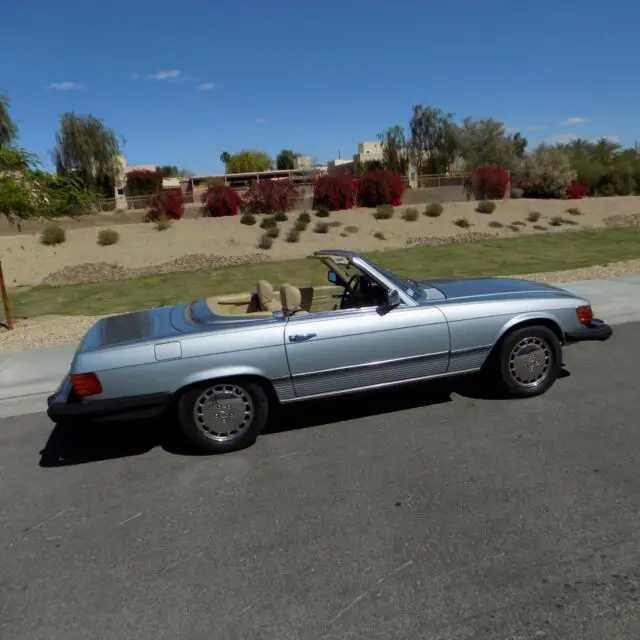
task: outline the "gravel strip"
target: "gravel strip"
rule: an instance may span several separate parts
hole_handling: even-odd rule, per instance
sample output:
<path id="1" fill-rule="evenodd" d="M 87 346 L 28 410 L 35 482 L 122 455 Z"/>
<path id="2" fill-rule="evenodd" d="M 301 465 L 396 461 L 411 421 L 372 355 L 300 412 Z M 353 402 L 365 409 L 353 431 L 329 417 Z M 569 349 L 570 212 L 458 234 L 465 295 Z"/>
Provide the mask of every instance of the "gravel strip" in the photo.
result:
<path id="1" fill-rule="evenodd" d="M 0 351 L 12 351 L 45 346 L 54 346 L 74 343 L 78 343 L 90 327 L 100 316 L 45 316 L 36 318 L 16 320 L 14 331 L 9 331 L 0 324 Z M 548 283 L 555 283 L 594 279 L 607 279 L 640 274 L 640 259 L 631 261 L 612 263 L 608 265 L 596 266 L 572 270 L 546 273 L 520 274 L 511 277 L 533 280 Z"/>

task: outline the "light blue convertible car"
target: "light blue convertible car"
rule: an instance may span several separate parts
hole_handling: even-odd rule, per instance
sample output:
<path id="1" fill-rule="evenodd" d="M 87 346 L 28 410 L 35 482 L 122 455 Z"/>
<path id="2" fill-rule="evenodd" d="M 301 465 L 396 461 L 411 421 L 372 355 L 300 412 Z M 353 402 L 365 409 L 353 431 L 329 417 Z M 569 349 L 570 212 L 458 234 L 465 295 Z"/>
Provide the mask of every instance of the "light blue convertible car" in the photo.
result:
<path id="1" fill-rule="evenodd" d="M 84 422 L 150 411 L 169 412 L 183 431 L 199 448 L 207 452 L 227 452 L 253 444 L 265 425 L 275 404 L 295 402 L 479 372 L 513 398 L 541 395 L 555 383 L 562 365 L 562 347 L 583 340 L 607 341 L 613 329 L 594 317 L 589 301 L 547 284 L 504 278 L 446 278 L 421 281 L 402 279 L 352 251 L 324 250 L 309 257 L 327 272 L 328 286 L 300 289 L 286 282 L 279 287 L 279 297 L 270 283 L 261 280 L 255 293 L 222 296 L 105 318 L 92 325 L 76 351 L 69 373 L 49 401 L 48 415 L 54 422 Z"/>

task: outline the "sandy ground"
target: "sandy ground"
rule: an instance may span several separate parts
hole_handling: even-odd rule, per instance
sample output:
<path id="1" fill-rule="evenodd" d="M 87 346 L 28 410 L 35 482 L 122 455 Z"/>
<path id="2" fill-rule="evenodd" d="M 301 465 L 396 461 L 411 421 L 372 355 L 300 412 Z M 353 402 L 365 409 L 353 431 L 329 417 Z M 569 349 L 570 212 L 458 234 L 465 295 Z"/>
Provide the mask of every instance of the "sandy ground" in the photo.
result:
<path id="1" fill-rule="evenodd" d="M 282 234 L 267 253 L 270 258 L 279 259 L 302 257 L 320 248 L 340 248 L 364 251 L 404 247 L 416 238 L 442 238 L 468 235 L 469 231 L 500 236 L 512 236 L 516 233 L 538 233 L 527 219 L 528 212 L 539 211 L 543 217 L 537 222 L 551 231 L 603 226 L 607 217 L 640 214 L 640 196 L 589 199 L 574 201 L 511 200 L 497 203 L 496 211 L 490 215 L 476 214 L 474 202 L 444 203 L 444 213 L 438 218 L 430 218 L 421 214 L 415 223 L 402 220 L 402 213 L 407 207 L 397 207 L 393 218 L 389 220 L 375 220 L 370 209 L 357 209 L 332 213 L 331 217 L 321 220 L 314 217 L 298 243 L 287 243 L 284 239 L 287 229 L 293 225 L 296 214 L 291 214 L 289 221 L 280 224 Z M 39 284 L 51 274 L 71 266 L 89 263 L 104 262 L 130 269 L 145 268 L 196 254 L 233 258 L 258 253 L 257 243 L 264 231 L 257 226 L 241 225 L 238 217 L 215 219 L 186 219 L 176 223 L 168 230 L 159 232 L 150 224 L 129 224 L 116 226 L 121 236 L 118 244 L 106 247 L 97 246 L 97 228 L 85 228 L 68 231 L 66 243 L 54 248 L 42 246 L 36 233 L 13 236 L 0 236 L 0 254 L 8 287 Z M 340 223 L 326 234 L 313 233 L 314 224 L 324 221 Z M 555 227 L 549 226 L 549 218 L 559 216 L 575 221 L 578 225 Z M 467 218 L 473 225 L 468 231 L 453 224 L 458 218 Z M 579 207 L 583 215 L 573 216 L 565 213 L 568 207 Z M 515 221 L 527 223 L 516 232 L 507 227 Z M 493 220 L 506 226 L 498 229 L 488 226 Z M 422 212 L 424 205 L 418 205 L 418 209 Z M 375 236 L 382 233 L 384 239 Z"/>

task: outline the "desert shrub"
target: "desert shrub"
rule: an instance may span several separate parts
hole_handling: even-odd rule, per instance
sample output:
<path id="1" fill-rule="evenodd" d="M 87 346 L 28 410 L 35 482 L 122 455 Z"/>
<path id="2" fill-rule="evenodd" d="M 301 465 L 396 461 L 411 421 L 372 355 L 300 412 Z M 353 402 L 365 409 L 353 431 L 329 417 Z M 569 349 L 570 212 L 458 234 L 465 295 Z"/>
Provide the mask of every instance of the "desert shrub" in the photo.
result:
<path id="1" fill-rule="evenodd" d="M 360 229 L 356 226 L 348 226 L 343 230 L 348 234 L 353 233 L 357 233 L 359 230 Z"/>
<path id="2" fill-rule="evenodd" d="M 515 221 L 511 224 L 520 227 L 527 226 L 526 222 L 520 221 Z"/>
<path id="3" fill-rule="evenodd" d="M 265 231 L 265 235 L 271 238 L 275 238 L 279 237 L 280 233 L 280 229 L 277 225 L 273 227 L 267 228 Z"/>
<path id="4" fill-rule="evenodd" d="M 586 185 L 581 184 L 577 183 L 572 183 L 567 187 L 566 192 L 566 198 L 571 200 L 584 198 L 587 194 L 588 189 Z"/>
<path id="5" fill-rule="evenodd" d="M 154 194 L 151 199 L 145 217 L 146 221 L 154 222 L 163 216 L 171 220 L 180 220 L 184 214 L 184 196 L 179 188 L 173 189 L 164 189 Z"/>
<path id="6" fill-rule="evenodd" d="M 402 217 L 405 221 L 415 221 L 418 219 L 419 215 L 419 211 L 415 208 L 409 207 L 403 212 Z"/>
<path id="7" fill-rule="evenodd" d="M 279 211 L 274 214 L 274 219 L 278 222 L 285 222 L 289 219 L 285 212 Z"/>
<path id="8" fill-rule="evenodd" d="M 500 167 L 481 166 L 473 170 L 467 186 L 468 193 L 473 199 L 478 200 L 503 199 L 505 196 L 509 187 L 509 173 Z"/>
<path id="9" fill-rule="evenodd" d="M 437 202 L 434 202 L 427 205 L 423 214 L 429 217 L 439 217 L 443 212 L 443 205 Z"/>
<path id="10" fill-rule="evenodd" d="M 315 213 L 316 216 L 321 218 L 325 218 L 330 216 L 330 209 L 325 205 L 319 205 Z"/>
<path id="11" fill-rule="evenodd" d="M 385 240 L 386 238 L 384 234 L 384 233 L 378 231 L 373 234 L 375 238 L 381 240 Z"/>
<path id="12" fill-rule="evenodd" d="M 508 228 L 512 231 L 516 232 L 520 232 L 521 230 L 522 229 L 518 226 L 514 224 L 508 226 Z"/>
<path id="13" fill-rule="evenodd" d="M 520 188 L 514 187 L 511 191 L 511 198 L 514 199 L 519 199 L 523 197 L 523 190 Z"/>
<path id="14" fill-rule="evenodd" d="M 257 222 L 256 218 L 253 214 L 249 213 L 244 213 L 240 218 L 240 223 L 249 226 L 255 225 Z"/>
<path id="15" fill-rule="evenodd" d="M 126 193 L 127 197 L 149 196 L 162 190 L 162 181 L 163 175 L 161 171 L 153 170 L 134 170 L 126 174 Z"/>
<path id="16" fill-rule="evenodd" d="M 116 230 L 107 228 L 99 231 L 97 239 L 97 244 L 101 246 L 108 246 L 116 244 L 119 240 L 120 236 Z"/>
<path id="17" fill-rule="evenodd" d="M 326 223 L 328 224 L 330 228 L 338 228 L 342 226 L 344 224 L 340 221 L 334 220 L 333 221 Z"/>
<path id="18" fill-rule="evenodd" d="M 566 211 L 568 214 L 578 216 L 583 214 L 579 208 L 568 208 Z"/>
<path id="19" fill-rule="evenodd" d="M 503 228 L 504 226 L 502 223 L 496 220 L 491 220 L 488 224 L 489 227 L 494 228 Z"/>
<path id="20" fill-rule="evenodd" d="M 531 222 L 537 222 L 541 217 L 541 213 L 538 211 L 530 211 L 527 216 L 527 220 Z"/>
<path id="21" fill-rule="evenodd" d="M 328 233 L 330 228 L 328 223 L 324 222 L 318 222 L 314 227 L 313 231 L 316 233 L 324 234 Z"/>
<path id="22" fill-rule="evenodd" d="M 379 205 L 385 205 L 398 206 L 402 204 L 402 198 L 404 187 L 402 181 L 401 175 L 397 172 L 386 170 L 380 170 L 366 172 L 358 178 L 356 185 L 357 189 L 357 200 L 359 205 L 366 207 L 376 207 Z"/>
<path id="23" fill-rule="evenodd" d="M 289 180 L 276 181 L 274 180 L 267 180 L 260 182 L 254 181 L 244 196 L 241 207 L 243 211 L 256 214 L 265 213 L 279 213 L 290 211 L 294 206 L 299 196 L 298 190 L 294 183 Z"/>
<path id="24" fill-rule="evenodd" d="M 462 228 L 468 228 L 472 225 L 471 224 L 467 218 L 459 218 L 454 221 L 455 225 Z"/>
<path id="25" fill-rule="evenodd" d="M 295 243 L 299 242 L 300 238 L 300 231 L 294 228 L 290 230 L 287 233 L 285 237 L 285 241 L 289 243 Z"/>
<path id="26" fill-rule="evenodd" d="M 66 231 L 58 225 L 49 225 L 43 229 L 40 235 L 40 244 L 47 246 L 55 246 L 64 243 L 66 240 Z"/>
<path id="27" fill-rule="evenodd" d="M 390 219 L 394 214 L 394 207 L 388 204 L 383 204 L 378 206 L 376 210 L 373 214 L 374 218 L 379 220 Z"/>
<path id="28" fill-rule="evenodd" d="M 491 214 L 495 211 L 496 207 L 496 203 L 489 200 L 483 200 L 478 203 L 476 208 L 476 212 L 484 214 Z"/>
<path id="29" fill-rule="evenodd" d="M 577 225 L 580 223 L 574 219 L 568 218 L 562 218 L 562 224 L 569 225 Z"/>
<path id="30" fill-rule="evenodd" d="M 316 211 L 320 206 L 324 206 L 333 211 L 353 208 L 356 198 L 356 183 L 352 175 L 346 173 L 337 175 L 322 175 L 315 180 L 313 186 L 313 207 Z"/>
<path id="31" fill-rule="evenodd" d="M 210 185 L 203 193 L 201 197 L 201 201 L 203 205 L 203 216 L 208 217 L 220 217 L 233 216 L 238 214 L 242 200 L 235 189 L 226 185 L 219 184 L 215 185 Z"/>
<path id="32" fill-rule="evenodd" d="M 299 214 L 297 220 L 303 222 L 309 223 L 311 219 L 311 217 L 309 213 L 305 211 Z"/>
<path id="33" fill-rule="evenodd" d="M 547 229 L 547 227 L 546 226 L 535 224 L 537 225 L 533 225 L 533 229 L 540 231 L 546 231 Z"/>
<path id="34" fill-rule="evenodd" d="M 309 222 L 303 220 L 299 220 L 294 224 L 294 229 L 300 232 L 304 231 L 308 228 Z"/>
<path id="35" fill-rule="evenodd" d="M 262 218 L 262 219 L 259 226 L 263 229 L 277 228 L 277 223 L 274 217 L 270 216 L 266 216 Z"/>
<path id="36" fill-rule="evenodd" d="M 568 156 L 560 149 L 541 146 L 524 160 L 524 173 L 525 177 L 522 182 L 525 197 L 534 198 L 564 198 L 570 185 L 574 182 L 577 173 L 572 167 Z"/>
<path id="37" fill-rule="evenodd" d="M 171 220 L 169 219 L 165 216 L 161 216 L 156 222 L 154 228 L 158 231 L 164 231 L 169 229 L 171 225 Z"/>
<path id="38" fill-rule="evenodd" d="M 560 216 L 555 216 L 550 219 L 549 224 L 552 226 L 561 226 L 563 223 L 563 218 Z"/>
<path id="39" fill-rule="evenodd" d="M 267 250 L 272 248 L 274 240 L 270 237 L 265 234 L 259 239 L 258 244 L 258 248 Z"/>

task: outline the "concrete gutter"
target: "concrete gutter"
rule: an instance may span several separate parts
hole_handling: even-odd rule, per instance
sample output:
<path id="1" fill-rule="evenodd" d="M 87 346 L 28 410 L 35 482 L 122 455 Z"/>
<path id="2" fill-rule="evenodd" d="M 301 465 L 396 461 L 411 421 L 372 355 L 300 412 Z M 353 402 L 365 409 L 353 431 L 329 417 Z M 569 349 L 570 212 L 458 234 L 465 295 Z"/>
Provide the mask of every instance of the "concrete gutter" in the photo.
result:
<path id="1" fill-rule="evenodd" d="M 76 344 L 56 347 L 30 349 L 22 351 L 0 354 L 0 418 L 43 411 L 46 407 L 46 397 L 55 390 L 68 370 L 76 348 Z M 584 298 L 592 303 L 595 316 L 612 325 L 640 321 L 640 275 L 631 277 L 606 280 L 596 280 L 561 283 L 556 285 Z"/>

